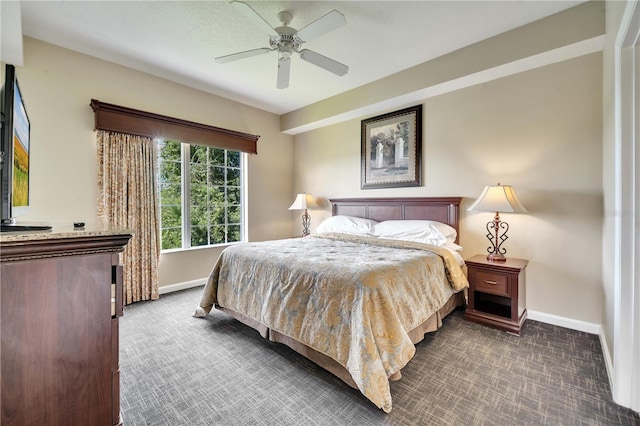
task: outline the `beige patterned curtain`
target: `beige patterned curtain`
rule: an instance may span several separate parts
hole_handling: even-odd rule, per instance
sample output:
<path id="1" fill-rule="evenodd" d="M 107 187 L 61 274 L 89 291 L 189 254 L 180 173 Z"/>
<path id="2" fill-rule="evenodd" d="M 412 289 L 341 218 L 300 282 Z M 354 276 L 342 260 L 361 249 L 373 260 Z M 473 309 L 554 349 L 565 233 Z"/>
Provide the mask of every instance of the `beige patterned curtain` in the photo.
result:
<path id="1" fill-rule="evenodd" d="M 150 138 L 99 130 L 97 136 L 98 148 L 98 220 L 101 224 L 131 230 L 133 236 L 123 252 L 124 276 L 124 299 L 126 304 L 144 300 L 158 300 L 158 265 L 160 252 L 159 235 L 159 225 L 156 194 L 156 170 L 157 166 L 156 143 Z"/>

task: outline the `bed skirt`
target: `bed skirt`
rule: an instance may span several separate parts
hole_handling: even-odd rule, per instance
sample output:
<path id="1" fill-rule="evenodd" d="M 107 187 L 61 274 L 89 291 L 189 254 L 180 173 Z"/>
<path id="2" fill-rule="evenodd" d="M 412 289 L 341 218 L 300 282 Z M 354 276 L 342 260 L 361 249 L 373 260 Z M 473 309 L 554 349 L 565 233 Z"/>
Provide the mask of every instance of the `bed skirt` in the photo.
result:
<path id="1" fill-rule="evenodd" d="M 265 325 L 242 314 L 215 304 L 215 308 L 229 315 L 248 326 L 258 331 L 262 337 L 274 342 L 283 344 L 305 357 L 336 376 L 352 387 L 358 389 L 347 369 L 331 358 L 292 338 L 279 332 L 270 329 Z M 416 344 L 424 339 L 424 335 L 430 332 L 434 332 L 442 326 L 442 319 L 444 318 L 459 306 L 465 306 L 465 301 L 464 290 L 453 294 L 445 304 L 435 313 L 424 322 L 409 332 L 408 334 L 412 342 Z M 389 380 L 399 380 L 401 377 L 401 371 L 396 371 L 389 378 Z"/>

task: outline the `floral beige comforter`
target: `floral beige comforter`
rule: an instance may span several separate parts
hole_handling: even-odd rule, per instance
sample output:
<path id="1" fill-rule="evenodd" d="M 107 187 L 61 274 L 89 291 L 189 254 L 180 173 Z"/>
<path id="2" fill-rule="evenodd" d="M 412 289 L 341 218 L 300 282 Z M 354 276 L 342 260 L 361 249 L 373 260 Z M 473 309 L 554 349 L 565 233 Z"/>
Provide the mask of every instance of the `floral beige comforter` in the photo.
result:
<path id="1" fill-rule="evenodd" d="M 234 310 L 256 320 L 270 328 L 291 337 L 332 358 L 348 370 L 361 392 L 377 406 L 387 412 L 391 411 L 392 403 L 388 377 L 403 368 L 414 355 L 415 347 L 406 333 L 423 322 L 440 308 L 452 294 L 468 286 L 466 278 L 455 258 L 447 250 L 428 245 L 337 234 L 324 234 L 311 237 L 234 245 L 224 250 L 215 264 L 204 291 L 196 316 L 206 315 L 214 304 Z"/>

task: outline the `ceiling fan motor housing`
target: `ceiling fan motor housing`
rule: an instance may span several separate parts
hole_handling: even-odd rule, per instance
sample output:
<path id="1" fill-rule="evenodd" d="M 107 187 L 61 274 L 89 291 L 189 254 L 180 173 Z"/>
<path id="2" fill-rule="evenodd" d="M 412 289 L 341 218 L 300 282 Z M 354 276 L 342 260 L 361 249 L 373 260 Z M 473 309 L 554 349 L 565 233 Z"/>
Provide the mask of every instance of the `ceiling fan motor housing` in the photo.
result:
<path id="1" fill-rule="evenodd" d="M 269 44 L 272 49 L 281 49 L 289 46 L 289 50 L 298 51 L 303 42 L 297 35 L 297 31 L 293 28 L 286 26 L 276 27 L 275 30 L 278 34 L 278 37 L 271 36 Z"/>

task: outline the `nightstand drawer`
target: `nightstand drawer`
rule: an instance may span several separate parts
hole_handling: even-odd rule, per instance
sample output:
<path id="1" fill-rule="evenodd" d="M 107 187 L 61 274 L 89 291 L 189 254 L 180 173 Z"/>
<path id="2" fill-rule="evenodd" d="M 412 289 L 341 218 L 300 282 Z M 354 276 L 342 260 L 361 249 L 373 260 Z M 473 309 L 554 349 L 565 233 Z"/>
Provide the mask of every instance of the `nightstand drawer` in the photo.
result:
<path id="1" fill-rule="evenodd" d="M 475 287 L 475 291 L 510 297 L 510 290 L 508 284 L 508 276 L 503 274 L 498 274 L 494 272 L 476 271 Z"/>

